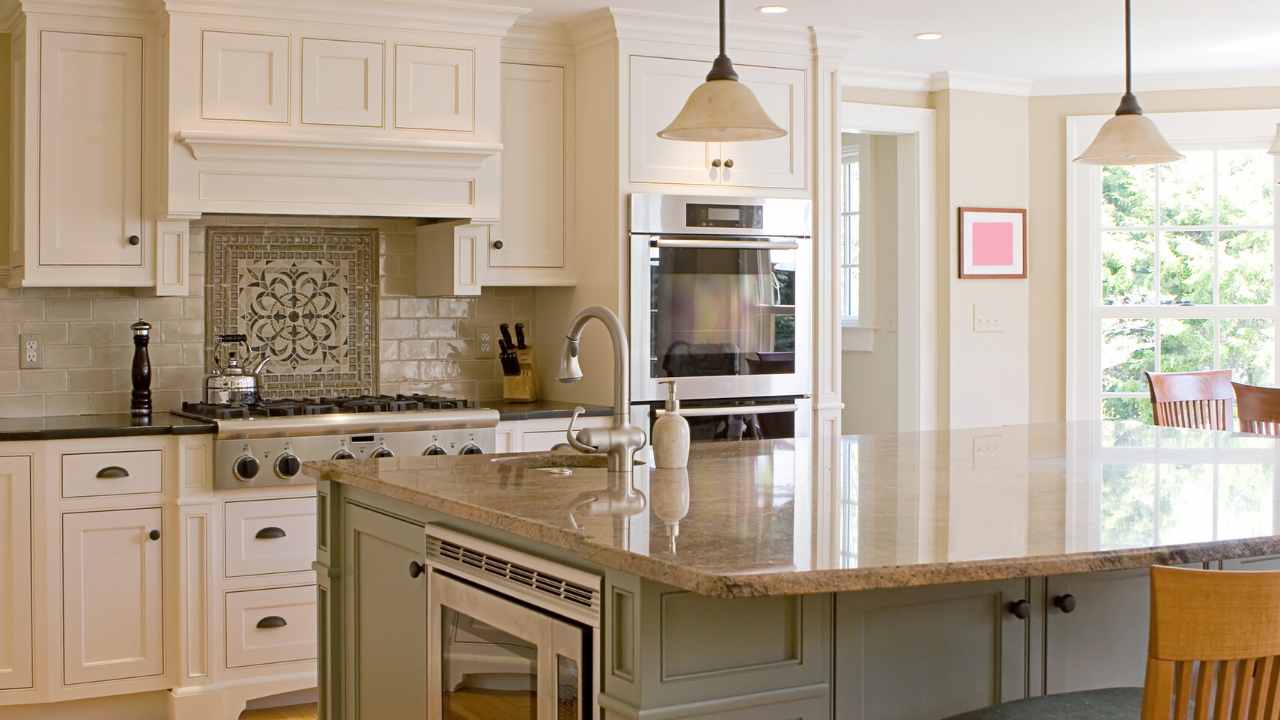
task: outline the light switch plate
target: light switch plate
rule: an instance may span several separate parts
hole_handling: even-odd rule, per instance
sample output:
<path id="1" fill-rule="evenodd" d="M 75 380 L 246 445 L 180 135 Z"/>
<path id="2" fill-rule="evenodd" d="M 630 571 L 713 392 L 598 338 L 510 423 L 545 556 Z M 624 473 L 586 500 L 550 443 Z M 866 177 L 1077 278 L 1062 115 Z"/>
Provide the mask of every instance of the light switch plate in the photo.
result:
<path id="1" fill-rule="evenodd" d="M 973 333 L 1003 333 L 1003 324 L 999 317 L 982 312 L 977 305 L 973 305 Z"/>
<path id="2" fill-rule="evenodd" d="M 42 369 L 44 357 L 43 344 L 40 337 L 35 335 L 21 335 L 19 346 L 19 369 Z"/>

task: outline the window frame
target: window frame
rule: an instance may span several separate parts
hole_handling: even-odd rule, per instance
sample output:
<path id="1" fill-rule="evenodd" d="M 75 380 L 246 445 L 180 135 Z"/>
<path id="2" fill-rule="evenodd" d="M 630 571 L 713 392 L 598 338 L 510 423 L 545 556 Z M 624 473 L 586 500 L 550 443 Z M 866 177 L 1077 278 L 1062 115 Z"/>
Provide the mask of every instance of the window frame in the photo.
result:
<path id="1" fill-rule="evenodd" d="M 1103 397 L 1146 397 L 1146 392 L 1102 393 L 1101 323 L 1104 318 L 1154 319 L 1156 326 L 1154 341 L 1158 357 L 1160 338 L 1159 319 L 1170 318 L 1223 320 L 1265 318 L 1275 323 L 1275 368 L 1280 374 L 1280 290 L 1274 290 L 1270 305 L 1212 305 L 1184 306 L 1159 304 L 1158 287 L 1154 305 L 1102 305 L 1100 234 L 1109 229 L 1102 226 L 1100 194 L 1102 187 L 1102 168 L 1072 162 L 1088 145 L 1109 116 L 1071 116 L 1067 124 L 1067 309 L 1066 380 L 1067 420 L 1099 420 Z M 1172 144 L 1180 148 L 1195 149 L 1267 148 L 1274 137 L 1274 129 L 1280 120 L 1280 110 L 1262 110 L 1150 114 Z M 1280 185 L 1273 193 L 1273 289 L 1280 280 Z M 1162 226 L 1158 217 L 1150 230 L 1154 233 Z M 1215 299 L 1219 279 L 1215 261 Z M 1280 158 L 1276 158 L 1277 178 L 1280 178 Z M 1215 336 L 1215 357 L 1221 344 Z M 1220 226 L 1216 225 L 1206 228 L 1216 232 Z M 1156 254 L 1161 246 L 1156 236 Z"/>

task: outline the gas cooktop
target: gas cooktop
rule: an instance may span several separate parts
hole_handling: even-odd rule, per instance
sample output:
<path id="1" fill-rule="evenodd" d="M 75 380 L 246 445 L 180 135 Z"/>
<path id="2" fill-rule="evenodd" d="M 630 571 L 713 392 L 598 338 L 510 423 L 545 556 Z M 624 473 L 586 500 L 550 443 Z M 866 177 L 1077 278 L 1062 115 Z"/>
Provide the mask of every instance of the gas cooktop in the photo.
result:
<path id="1" fill-rule="evenodd" d="M 424 394 L 399 394 L 395 395 L 374 395 L 263 400 L 247 405 L 240 405 L 194 402 L 183 402 L 183 413 L 204 419 L 219 420 L 244 419 L 259 417 L 288 417 L 345 413 L 406 412 L 429 410 L 464 409 L 468 407 L 467 400 Z"/>

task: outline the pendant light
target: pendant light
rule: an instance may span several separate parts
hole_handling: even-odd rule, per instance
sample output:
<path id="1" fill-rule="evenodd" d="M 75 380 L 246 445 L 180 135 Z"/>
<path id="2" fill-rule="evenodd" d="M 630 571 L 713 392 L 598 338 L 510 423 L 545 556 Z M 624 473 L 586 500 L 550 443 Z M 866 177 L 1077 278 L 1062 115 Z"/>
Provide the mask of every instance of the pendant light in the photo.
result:
<path id="1" fill-rule="evenodd" d="M 680 112 L 670 124 L 658 133 L 659 137 L 670 140 L 706 142 L 766 140 L 786 136 L 786 131 L 773 122 L 750 89 L 740 81 L 726 52 L 725 25 L 725 0 L 719 0 L 719 52 L 705 81 L 692 92 Z"/>
<path id="2" fill-rule="evenodd" d="M 1125 73 L 1126 89 L 1115 115 L 1103 125 L 1093 142 L 1076 161 L 1084 164 L 1099 165 L 1144 165 L 1161 164 L 1181 160 L 1185 157 L 1168 143 L 1151 120 L 1142 114 L 1142 110 L 1132 90 L 1131 20 L 1130 0 L 1125 0 Z"/>
<path id="3" fill-rule="evenodd" d="M 1275 141 L 1268 152 L 1270 154 L 1280 156 L 1280 123 L 1278 123 Z"/>

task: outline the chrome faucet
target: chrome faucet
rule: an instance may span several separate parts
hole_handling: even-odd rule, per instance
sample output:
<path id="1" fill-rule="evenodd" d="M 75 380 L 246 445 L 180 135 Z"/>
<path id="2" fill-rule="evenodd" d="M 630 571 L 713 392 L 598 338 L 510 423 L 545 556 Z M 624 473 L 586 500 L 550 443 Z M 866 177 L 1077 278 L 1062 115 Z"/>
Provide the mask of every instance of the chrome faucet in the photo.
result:
<path id="1" fill-rule="evenodd" d="M 574 426 L 585 408 L 575 407 L 567 432 L 568 443 L 576 450 L 585 453 L 608 452 L 608 468 L 610 472 L 630 474 L 633 470 L 635 453 L 647 444 L 647 433 L 630 423 L 629 352 L 626 334 L 617 315 L 604 306 L 594 305 L 582 309 L 571 323 L 562 355 L 559 374 L 559 382 L 570 383 L 580 380 L 583 376 L 579 361 L 581 332 L 589 320 L 595 318 L 603 323 L 611 336 L 614 355 L 614 409 L 612 426 L 606 429 L 583 429 L 575 433 Z"/>

